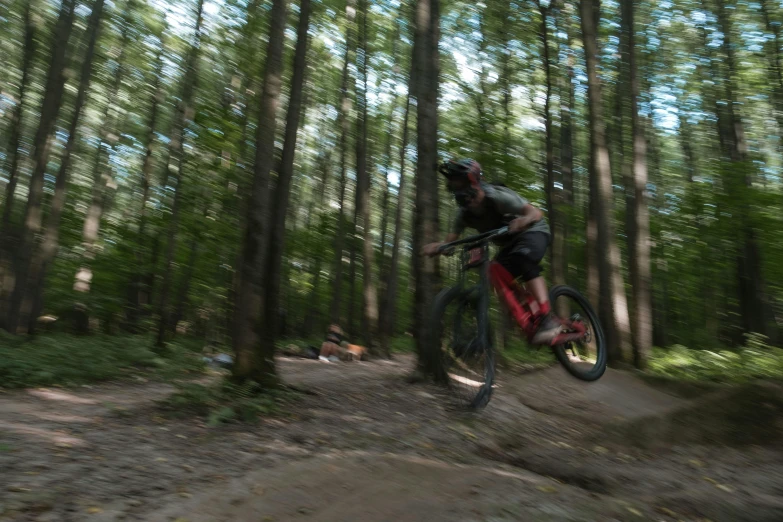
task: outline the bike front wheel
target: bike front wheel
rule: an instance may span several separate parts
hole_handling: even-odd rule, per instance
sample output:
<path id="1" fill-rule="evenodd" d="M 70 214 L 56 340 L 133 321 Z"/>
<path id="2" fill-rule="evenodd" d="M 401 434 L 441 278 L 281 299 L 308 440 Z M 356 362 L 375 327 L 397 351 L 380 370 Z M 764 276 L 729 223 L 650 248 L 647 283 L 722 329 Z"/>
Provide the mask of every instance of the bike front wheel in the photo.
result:
<path id="1" fill-rule="evenodd" d="M 569 373 L 580 380 L 589 381 L 594 381 L 600 378 L 606 370 L 607 362 L 607 347 L 605 337 L 597 315 L 588 301 L 583 295 L 573 288 L 565 285 L 554 286 L 550 291 L 550 301 L 552 310 L 561 320 L 565 325 L 582 327 L 586 333 L 577 340 L 567 342 L 553 347 L 556 357 Z"/>
<path id="2" fill-rule="evenodd" d="M 495 360 L 487 318 L 480 315 L 488 313 L 480 305 L 480 296 L 478 287 L 465 288 L 461 287 L 453 287 L 441 291 L 434 301 L 431 325 L 434 336 L 433 340 L 434 348 L 438 349 L 445 379 L 460 405 L 473 409 L 483 408 L 487 405 L 491 397 L 495 373 Z"/>

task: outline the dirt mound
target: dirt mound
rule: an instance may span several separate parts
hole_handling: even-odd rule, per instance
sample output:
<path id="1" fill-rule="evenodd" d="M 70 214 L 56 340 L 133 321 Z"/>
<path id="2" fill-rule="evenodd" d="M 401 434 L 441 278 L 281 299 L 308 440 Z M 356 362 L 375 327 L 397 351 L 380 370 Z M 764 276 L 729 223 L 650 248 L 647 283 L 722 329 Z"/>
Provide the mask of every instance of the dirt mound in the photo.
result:
<path id="1" fill-rule="evenodd" d="M 622 506 L 610 506 L 586 492 L 528 472 L 514 469 L 458 465 L 410 455 L 382 455 L 369 453 L 350 455 L 323 455 L 248 474 L 219 488 L 188 500 L 172 499 L 166 507 L 145 517 L 148 522 L 163 522 L 186 519 L 190 522 L 239 521 L 315 521 L 326 522 L 395 520 L 437 522 L 465 521 L 558 520 L 563 521 L 612 519 L 623 514 Z"/>
<path id="2" fill-rule="evenodd" d="M 608 423 L 663 414 L 683 407 L 687 402 L 675 394 L 654 388 L 634 373 L 609 369 L 602 378 L 594 382 L 586 382 L 573 378 L 559 365 L 553 368 L 527 375 L 520 379 L 501 381 L 502 386 L 497 400 L 503 400 L 503 396 L 514 396 L 523 404 L 529 408 L 543 414 L 577 420 L 581 423 L 601 426 Z"/>
<path id="3" fill-rule="evenodd" d="M 757 445 L 770 446 L 783 443 L 783 386 L 771 383 L 758 382 L 724 389 L 692 402 L 684 407 L 664 413 L 636 419 L 613 426 L 610 437 L 615 442 L 624 442 L 645 447 L 664 446 L 687 444 L 711 444 L 735 446 Z"/>

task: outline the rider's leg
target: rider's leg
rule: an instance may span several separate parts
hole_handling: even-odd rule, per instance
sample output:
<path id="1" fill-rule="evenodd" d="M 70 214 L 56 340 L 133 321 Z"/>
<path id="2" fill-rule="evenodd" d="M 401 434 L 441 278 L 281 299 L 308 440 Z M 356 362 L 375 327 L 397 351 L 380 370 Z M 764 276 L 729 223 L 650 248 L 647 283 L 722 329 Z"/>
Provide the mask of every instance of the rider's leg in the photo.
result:
<path id="1" fill-rule="evenodd" d="M 546 282 L 543 276 L 538 276 L 525 282 L 526 287 L 536 300 L 538 303 L 540 311 L 539 312 L 540 315 L 545 315 L 549 313 L 551 309 L 550 306 Z"/>
<path id="2" fill-rule="evenodd" d="M 508 270 L 500 261 L 491 262 L 489 269 L 490 281 L 503 302 L 517 323 L 522 327 L 527 321 L 527 313 L 518 300 L 516 294 L 517 285 L 512 274 Z"/>
<path id="3" fill-rule="evenodd" d="M 545 234 L 537 232 L 523 234 L 516 248 L 519 274 L 529 291 L 537 301 L 538 308 L 535 312 L 536 323 L 536 330 L 530 341 L 535 344 L 549 344 L 561 330 L 561 324 L 551 312 L 547 286 L 545 281 L 541 274 L 542 270 L 540 263 L 544 256 L 549 242 L 549 237 Z"/>

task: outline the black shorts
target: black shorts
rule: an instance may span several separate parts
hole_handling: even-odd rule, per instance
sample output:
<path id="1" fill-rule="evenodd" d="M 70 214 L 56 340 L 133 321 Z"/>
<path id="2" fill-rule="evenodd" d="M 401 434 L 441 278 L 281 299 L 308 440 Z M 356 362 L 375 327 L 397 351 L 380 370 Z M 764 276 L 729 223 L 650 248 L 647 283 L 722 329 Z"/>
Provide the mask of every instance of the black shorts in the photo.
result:
<path id="1" fill-rule="evenodd" d="M 510 272 L 515 279 L 521 277 L 523 281 L 528 281 L 537 277 L 541 274 L 542 270 L 540 263 L 546 253 L 550 240 L 550 236 L 544 232 L 524 232 L 519 240 L 516 237 L 513 243 L 499 252 L 495 259 L 499 263 Z"/>

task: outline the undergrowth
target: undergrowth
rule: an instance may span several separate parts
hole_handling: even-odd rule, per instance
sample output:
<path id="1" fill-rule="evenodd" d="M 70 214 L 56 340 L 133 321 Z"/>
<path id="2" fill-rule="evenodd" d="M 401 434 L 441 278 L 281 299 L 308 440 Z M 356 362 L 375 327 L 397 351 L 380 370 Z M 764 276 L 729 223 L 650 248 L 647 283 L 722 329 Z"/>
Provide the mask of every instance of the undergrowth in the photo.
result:
<path id="1" fill-rule="evenodd" d="M 207 418 L 209 424 L 214 426 L 219 424 L 238 421 L 250 423 L 257 421 L 259 417 L 281 415 L 284 405 L 298 399 L 299 393 L 288 389 L 264 389 L 252 380 L 242 384 L 236 384 L 227 379 L 210 385 L 191 383 L 177 384 L 177 391 L 158 404 L 171 417 L 184 417 L 194 415 Z"/>
<path id="2" fill-rule="evenodd" d="M 167 379 L 202 373 L 205 367 L 198 352 L 199 346 L 187 341 L 177 341 L 169 343 L 163 356 L 152 351 L 152 341 L 149 337 L 133 336 L 74 336 L 62 334 L 38 336 L 34 338 L 19 337 L 0 333 L 0 388 L 16 388 L 57 385 L 68 386 L 139 376 Z"/>
<path id="3" fill-rule="evenodd" d="M 745 382 L 757 379 L 772 379 L 783 380 L 783 349 L 767 345 L 765 336 L 757 334 L 747 334 L 744 346 L 737 349 L 722 349 L 718 350 L 690 349 L 684 346 L 677 345 L 664 349 L 658 348 L 654 349 L 648 365 L 650 373 L 682 380 L 699 381 L 730 382 L 734 383 Z"/>
<path id="4" fill-rule="evenodd" d="M 390 348 L 392 353 L 415 353 L 416 350 L 415 345 L 415 338 L 409 335 L 403 335 L 395 337 L 390 340 Z"/>

